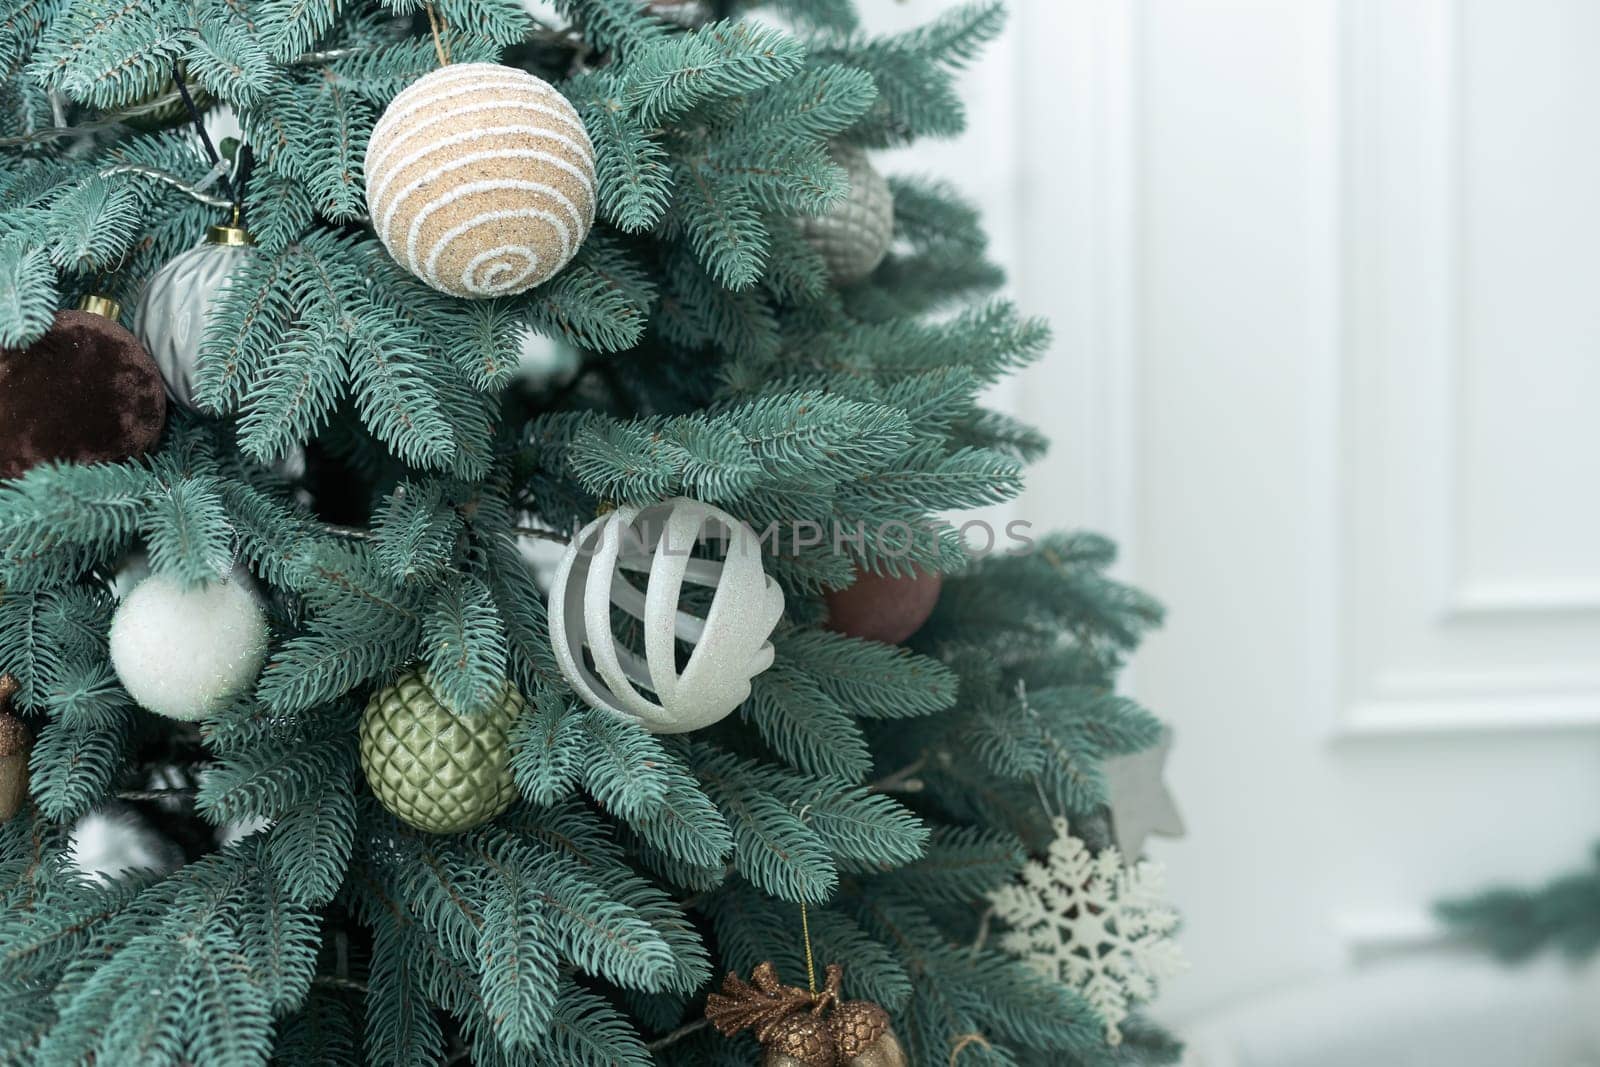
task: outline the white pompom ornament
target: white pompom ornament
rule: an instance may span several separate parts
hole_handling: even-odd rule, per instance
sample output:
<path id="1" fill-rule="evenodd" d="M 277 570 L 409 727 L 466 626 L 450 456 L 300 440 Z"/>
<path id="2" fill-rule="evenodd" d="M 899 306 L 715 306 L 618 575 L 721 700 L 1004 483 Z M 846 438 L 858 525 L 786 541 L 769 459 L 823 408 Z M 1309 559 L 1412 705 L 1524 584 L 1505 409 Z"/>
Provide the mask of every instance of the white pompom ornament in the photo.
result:
<path id="1" fill-rule="evenodd" d="M 195 411 L 194 393 L 198 355 L 215 299 L 230 283 L 233 275 L 252 253 L 253 240 L 245 229 L 233 225 L 209 227 L 204 243 L 172 259 L 147 281 L 136 311 L 134 330 L 158 365 L 171 398 L 187 410 Z"/>
<path id="2" fill-rule="evenodd" d="M 201 721 L 224 707 L 253 683 L 261 669 L 267 645 L 267 625 L 262 607 L 248 577 L 237 571 L 232 579 L 189 588 L 159 573 L 146 579 L 120 602 L 110 628 L 110 659 L 120 682 L 138 704 L 157 714 L 183 721 Z"/>
<path id="3" fill-rule="evenodd" d="M 594 148 L 574 107 L 549 84 L 521 69 L 486 63 L 447 65 L 420 78 L 395 97 L 373 129 L 365 157 L 366 194 L 372 225 L 394 259 L 433 288 L 461 297 L 484 298 L 523 292 L 549 279 L 573 258 L 591 228 L 595 210 Z"/>
<path id="4" fill-rule="evenodd" d="M 832 148 L 833 159 L 847 174 L 850 189 L 846 196 L 821 216 L 804 216 L 799 221 L 801 232 L 807 242 L 821 254 L 835 284 L 846 285 L 863 280 L 875 270 L 885 257 L 893 241 L 893 196 L 887 181 L 873 166 L 866 152 L 853 146 L 836 143 Z"/>
<path id="5" fill-rule="evenodd" d="M 783 591 L 763 571 L 759 539 L 749 526 L 722 510 L 685 497 L 644 508 L 623 507 L 585 526 L 570 545 L 553 578 L 548 605 L 553 650 L 564 676 L 589 705 L 638 721 L 653 734 L 681 733 L 707 726 L 727 716 L 749 696 L 751 679 L 773 664 L 774 650 L 768 639 L 784 610 Z M 612 630 L 613 609 L 642 623 L 644 655 L 619 644 Z M 714 590 L 703 617 L 680 606 L 685 581 Z M 727 546 L 722 561 L 690 557 L 694 547 L 714 538 Z M 677 643 L 694 646 L 685 665 L 678 667 Z M 623 576 L 622 570 L 646 576 L 643 590 Z"/>

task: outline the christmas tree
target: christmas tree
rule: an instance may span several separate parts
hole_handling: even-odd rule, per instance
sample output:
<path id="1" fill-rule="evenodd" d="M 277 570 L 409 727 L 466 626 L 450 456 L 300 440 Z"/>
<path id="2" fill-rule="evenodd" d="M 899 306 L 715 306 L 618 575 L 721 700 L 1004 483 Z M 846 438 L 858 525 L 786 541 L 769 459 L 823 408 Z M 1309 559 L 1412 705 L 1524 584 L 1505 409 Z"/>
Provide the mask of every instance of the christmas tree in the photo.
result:
<path id="1" fill-rule="evenodd" d="M 854 1067 L 1167 1063 L 1177 1046 L 1137 1013 L 1172 921 L 1115 851 L 1105 764 L 1160 743 L 1159 722 L 1114 690 L 1117 670 L 1161 612 L 1146 596 L 1107 577 L 1114 549 L 1096 535 L 1027 535 L 977 559 L 942 515 L 1015 498 L 1042 436 L 978 403 L 984 388 L 1046 350 L 1047 329 L 1000 299 L 975 208 L 939 181 L 880 175 L 872 152 L 963 129 L 955 75 L 1002 26 L 995 4 L 962 5 L 903 36 L 871 36 L 847 0 L 560 0 L 543 16 L 509 0 L 8 0 L 0 26 L 0 1064 L 756 1064 Z M 141 849 L 133 868 L 93 874 L 74 856 L 86 817 Z M 1026 946 L 1017 909 L 1058 943 L 1041 966 Z M 540 344 L 556 347 L 555 370 L 527 366 Z M 1096 958 L 1083 980 L 1068 941 Z"/>

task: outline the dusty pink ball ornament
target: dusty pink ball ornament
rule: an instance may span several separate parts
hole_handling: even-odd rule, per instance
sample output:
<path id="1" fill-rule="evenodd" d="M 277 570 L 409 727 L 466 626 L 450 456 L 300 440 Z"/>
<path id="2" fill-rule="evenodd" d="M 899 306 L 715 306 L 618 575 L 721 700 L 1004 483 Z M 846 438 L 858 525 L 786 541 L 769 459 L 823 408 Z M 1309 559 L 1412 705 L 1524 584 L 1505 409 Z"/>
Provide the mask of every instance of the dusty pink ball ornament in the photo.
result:
<path id="1" fill-rule="evenodd" d="M 829 613 L 829 628 L 846 635 L 889 644 L 900 644 L 916 633 L 931 615 L 942 588 L 942 576 L 936 572 L 917 571 L 914 576 L 902 577 L 884 576 L 863 570 L 858 572 L 855 582 L 847 588 L 825 591 L 824 597 Z"/>

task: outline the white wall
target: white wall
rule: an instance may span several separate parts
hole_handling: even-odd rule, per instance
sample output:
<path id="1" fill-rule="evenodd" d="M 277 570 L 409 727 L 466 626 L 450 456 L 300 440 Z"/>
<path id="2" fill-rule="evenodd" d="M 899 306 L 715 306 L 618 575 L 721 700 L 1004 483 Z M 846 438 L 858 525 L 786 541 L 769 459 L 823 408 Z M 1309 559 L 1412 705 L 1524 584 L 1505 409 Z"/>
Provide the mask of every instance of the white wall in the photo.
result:
<path id="1" fill-rule="evenodd" d="M 1041 525 L 1100 527 L 1125 541 L 1130 575 L 1169 603 L 1171 623 L 1138 660 L 1134 690 L 1180 729 L 1172 774 L 1192 835 L 1151 849 L 1169 868 L 1195 970 L 1166 996 L 1162 1012 L 1180 1022 L 1428 936 L 1428 902 L 1495 878 L 1536 879 L 1577 864 L 1600 833 L 1600 426 L 1600 146 L 1589 132 L 1600 93 L 1600 7 L 1589 0 L 1013 0 L 1013 30 L 971 77 L 973 129 L 966 145 L 918 156 L 983 197 L 1022 304 L 1055 320 L 1057 347 L 1007 400 L 1057 442 L 1019 510 Z M 914 22 L 947 5 L 940 0 L 867 2 L 873 24 Z"/>

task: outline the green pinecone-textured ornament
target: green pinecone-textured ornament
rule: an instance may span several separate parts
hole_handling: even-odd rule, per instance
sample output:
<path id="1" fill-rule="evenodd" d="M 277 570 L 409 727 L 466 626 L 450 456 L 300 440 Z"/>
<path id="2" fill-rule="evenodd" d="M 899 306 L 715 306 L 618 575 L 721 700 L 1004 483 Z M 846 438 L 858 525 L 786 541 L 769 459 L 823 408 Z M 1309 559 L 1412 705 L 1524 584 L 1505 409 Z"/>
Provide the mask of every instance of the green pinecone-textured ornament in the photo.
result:
<path id="1" fill-rule="evenodd" d="M 509 765 L 508 733 L 525 704 L 521 695 L 509 682 L 497 703 L 482 712 L 463 716 L 450 711 L 435 693 L 424 670 L 413 667 L 389 686 L 373 694 L 363 715 L 360 744 L 361 764 L 373 791 L 386 808 L 413 827 L 432 833 L 457 833 L 500 815 L 514 800 L 515 788 Z"/>

